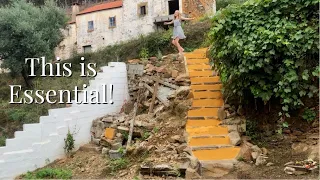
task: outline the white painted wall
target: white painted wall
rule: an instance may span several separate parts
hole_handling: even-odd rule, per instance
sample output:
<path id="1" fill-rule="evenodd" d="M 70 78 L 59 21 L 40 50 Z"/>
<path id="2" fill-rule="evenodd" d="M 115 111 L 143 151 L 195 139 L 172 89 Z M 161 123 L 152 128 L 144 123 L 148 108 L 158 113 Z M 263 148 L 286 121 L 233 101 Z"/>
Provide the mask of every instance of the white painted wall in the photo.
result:
<path id="1" fill-rule="evenodd" d="M 72 23 L 67 25 L 66 29 L 62 30 L 64 38 L 62 42 L 55 48 L 55 56 L 58 57 L 63 60 L 67 59 L 71 57 L 73 53 L 77 51 L 77 44 L 76 46 L 77 38 L 77 34 L 76 23 Z"/>
<path id="2" fill-rule="evenodd" d="M 23 131 L 19 131 L 15 132 L 15 138 L 6 140 L 6 147 L 0 147 L 0 179 L 13 179 L 17 176 L 28 171 L 31 171 L 44 166 L 49 159 L 50 163 L 58 158 L 64 157 L 64 140 L 69 128 L 71 132 L 77 132 L 74 136 L 75 139 L 76 149 L 90 141 L 91 137 L 90 128 L 94 119 L 109 114 L 119 112 L 124 102 L 129 98 L 128 92 L 126 64 L 125 63 L 117 62 L 112 62 L 107 66 L 102 68 L 103 72 L 98 74 L 95 79 L 90 81 L 90 85 L 87 90 L 99 89 L 100 94 L 102 94 L 102 89 L 100 88 L 101 84 L 114 84 L 114 104 L 102 104 L 98 105 L 90 104 L 82 104 L 78 105 L 73 103 L 71 107 L 66 108 L 54 109 L 49 109 L 49 115 L 40 117 L 40 122 L 35 124 L 24 124 Z M 82 97 L 81 92 L 79 97 Z"/>
<path id="3" fill-rule="evenodd" d="M 80 53 L 83 53 L 83 46 L 92 45 L 92 51 L 95 51 L 102 47 L 104 47 L 108 45 L 115 44 L 119 42 L 124 40 L 122 34 L 123 27 L 122 26 L 122 15 L 123 9 L 121 8 L 108 9 L 110 10 L 99 11 L 86 14 L 76 15 L 77 33 L 77 43 L 78 47 L 77 51 Z M 113 17 L 116 16 L 116 28 L 109 28 L 109 17 Z M 94 30 L 90 32 L 88 30 L 88 22 L 93 20 L 94 26 Z"/>

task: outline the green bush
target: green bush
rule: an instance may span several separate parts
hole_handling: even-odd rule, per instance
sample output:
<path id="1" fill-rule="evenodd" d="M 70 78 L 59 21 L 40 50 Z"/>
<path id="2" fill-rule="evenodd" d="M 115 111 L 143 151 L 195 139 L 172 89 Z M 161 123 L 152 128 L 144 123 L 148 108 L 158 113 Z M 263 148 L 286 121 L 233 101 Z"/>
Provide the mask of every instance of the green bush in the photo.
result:
<path id="1" fill-rule="evenodd" d="M 319 54 L 319 26 L 318 14 L 319 0 L 250 0 L 241 5 L 233 5 L 219 12 L 213 18 L 213 26 L 210 31 L 209 36 L 212 46 L 210 50 L 210 57 L 221 74 L 225 89 L 224 96 L 246 99 L 245 94 L 261 100 L 265 103 L 272 99 L 279 99 L 282 106 L 282 111 L 278 114 L 289 116 L 289 110 L 297 108 L 304 104 L 301 99 L 307 96 L 309 97 L 318 96 L 318 90 L 319 64 L 318 60 Z"/>
<path id="2" fill-rule="evenodd" d="M 44 168 L 46 169 L 42 169 L 35 172 L 28 172 L 25 176 L 24 174 L 23 178 L 28 179 L 71 179 L 72 177 L 72 172 L 69 170 L 58 169 L 50 168 Z"/>
<path id="3" fill-rule="evenodd" d="M 313 110 L 308 108 L 306 109 L 305 109 L 302 115 L 302 118 L 308 122 L 311 122 L 315 120 L 317 116 L 317 113 Z"/>
<path id="4" fill-rule="evenodd" d="M 217 11 L 223 8 L 225 8 L 229 5 L 234 4 L 240 4 L 245 2 L 247 0 L 217 0 L 216 3 L 216 7 Z"/>

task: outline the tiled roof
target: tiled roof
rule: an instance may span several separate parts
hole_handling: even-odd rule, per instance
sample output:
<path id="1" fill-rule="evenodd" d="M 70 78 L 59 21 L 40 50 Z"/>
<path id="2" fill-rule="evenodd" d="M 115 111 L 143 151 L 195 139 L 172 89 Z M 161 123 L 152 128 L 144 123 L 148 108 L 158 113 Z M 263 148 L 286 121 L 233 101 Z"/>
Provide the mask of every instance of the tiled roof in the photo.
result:
<path id="1" fill-rule="evenodd" d="M 122 7 L 123 3 L 122 1 L 113 1 L 115 2 L 110 2 L 97 5 L 87 8 L 77 14 L 78 15 L 90 13 L 98 11 L 110 9 L 115 8 Z"/>

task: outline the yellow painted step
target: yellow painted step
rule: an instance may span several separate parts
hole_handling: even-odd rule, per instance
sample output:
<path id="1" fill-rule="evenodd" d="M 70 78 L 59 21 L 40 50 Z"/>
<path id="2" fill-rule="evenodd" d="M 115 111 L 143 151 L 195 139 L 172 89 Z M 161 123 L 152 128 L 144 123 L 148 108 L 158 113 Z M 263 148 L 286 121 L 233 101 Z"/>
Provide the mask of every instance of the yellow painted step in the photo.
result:
<path id="1" fill-rule="evenodd" d="M 199 48 L 201 49 L 197 49 L 192 52 L 196 53 L 206 53 L 208 49 L 209 48 Z"/>
<path id="2" fill-rule="evenodd" d="M 216 76 L 212 77 L 194 77 L 190 78 L 192 84 L 193 83 L 220 83 L 220 78 L 219 76 Z"/>
<path id="3" fill-rule="evenodd" d="M 215 126 L 201 126 L 203 127 L 192 128 L 186 127 L 186 130 L 189 136 L 189 137 L 196 136 L 204 136 L 221 135 L 227 135 L 228 133 L 228 129 L 227 127 Z"/>
<path id="4" fill-rule="evenodd" d="M 218 108 L 200 108 L 202 109 L 189 110 L 188 113 L 188 117 L 217 117 Z"/>
<path id="5" fill-rule="evenodd" d="M 210 92 L 206 91 L 204 92 L 193 92 L 193 97 L 194 99 L 207 98 L 214 98 L 219 99 L 217 98 L 222 98 L 222 94 L 221 91 Z"/>
<path id="6" fill-rule="evenodd" d="M 220 107 L 222 106 L 224 102 L 223 99 L 203 99 L 199 100 L 193 100 L 192 105 L 192 107 Z"/>
<path id="7" fill-rule="evenodd" d="M 189 146 L 205 146 L 222 145 L 228 145 L 230 144 L 230 140 L 228 136 L 224 137 L 216 137 L 200 138 L 191 138 L 189 142 Z"/>
<path id="8" fill-rule="evenodd" d="M 192 70 L 211 70 L 211 66 L 209 65 L 202 64 L 198 65 L 188 65 L 188 69 L 189 71 Z"/>
<path id="9" fill-rule="evenodd" d="M 223 160 L 232 159 L 236 158 L 240 150 L 240 148 L 231 147 L 229 148 L 223 148 L 208 150 L 197 150 L 193 151 L 194 156 L 198 158 L 197 159 L 201 161 L 202 160 Z"/>
<path id="10" fill-rule="evenodd" d="M 209 64 L 209 59 L 205 58 L 207 59 L 187 59 L 187 65 L 196 64 Z"/>
<path id="11" fill-rule="evenodd" d="M 213 76 L 213 72 L 209 70 L 205 71 L 195 71 L 189 72 L 189 76 L 192 77 L 204 77 Z"/>
<path id="12" fill-rule="evenodd" d="M 204 53 L 186 53 L 185 56 L 187 59 L 205 59 L 206 58 L 206 54 Z"/>
<path id="13" fill-rule="evenodd" d="M 221 90 L 222 88 L 222 84 L 216 84 L 212 85 L 191 85 L 191 90 Z"/>
<path id="14" fill-rule="evenodd" d="M 187 128 L 191 128 L 205 126 L 216 126 L 220 124 L 222 122 L 219 120 L 214 119 L 210 120 L 187 120 L 186 126 Z"/>

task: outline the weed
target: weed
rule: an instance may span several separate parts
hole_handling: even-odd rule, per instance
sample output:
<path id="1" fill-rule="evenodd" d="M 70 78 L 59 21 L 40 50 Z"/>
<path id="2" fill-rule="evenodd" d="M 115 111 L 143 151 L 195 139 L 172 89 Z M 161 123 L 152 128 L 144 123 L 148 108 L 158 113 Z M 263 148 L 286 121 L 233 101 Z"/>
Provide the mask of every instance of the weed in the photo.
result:
<path id="1" fill-rule="evenodd" d="M 159 127 L 154 127 L 153 130 L 154 133 L 158 133 L 159 131 Z"/>
<path id="2" fill-rule="evenodd" d="M 139 53 L 139 57 L 143 59 L 147 59 L 149 57 L 149 53 L 148 49 L 144 47 L 144 48 L 141 49 Z"/>
<path id="3" fill-rule="evenodd" d="M 35 172 L 29 172 L 25 175 L 22 177 L 25 179 L 71 179 L 72 177 L 72 172 L 70 170 L 58 169 L 50 168 L 46 168 Z"/>
<path id="4" fill-rule="evenodd" d="M 308 108 L 306 108 L 303 113 L 302 116 L 302 118 L 308 122 L 309 123 L 315 120 L 316 119 L 316 115 L 317 115 L 315 111 Z"/>
<path id="5" fill-rule="evenodd" d="M 237 161 L 238 160 L 239 161 L 245 161 L 245 160 L 242 156 L 238 157 Z"/>
<path id="6" fill-rule="evenodd" d="M 66 154 L 69 155 L 70 155 L 70 154 L 74 148 L 74 142 L 75 142 L 72 132 L 71 134 L 69 129 L 67 135 L 67 136 L 64 140 L 65 144 L 64 149 Z"/>
<path id="7" fill-rule="evenodd" d="M 125 158 L 121 158 L 119 159 L 111 160 L 109 165 L 111 172 L 111 173 L 115 173 L 120 170 L 123 169 L 127 168 L 127 167 L 129 163 L 129 161 Z"/>
<path id="8" fill-rule="evenodd" d="M 132 179 L 135 180 L 141 180 L 136 176 Z"/>
<path id="9" fill-rule="evenodd" d="M 125 154 L 125 150 L 124 147 L 121 146 L 118 150 L 120 154 L 124 155 Z"/>
<path id="10" fill-rule="evenodd" d="M 142 138 L 142 140 L 145 140 L 151 135 L 150 132 L 144 132 Z"/>
<path id="11" fill-rule="evenodd" d="M 160 49 L 158 49 L 158 51 L 157 56 L 156 56 L 158 60 L 162 60 L 163 55 Z"/>

